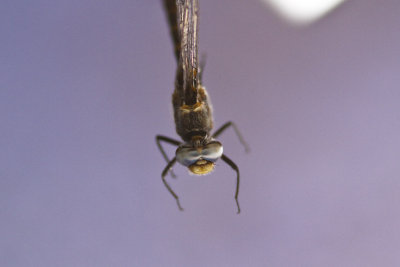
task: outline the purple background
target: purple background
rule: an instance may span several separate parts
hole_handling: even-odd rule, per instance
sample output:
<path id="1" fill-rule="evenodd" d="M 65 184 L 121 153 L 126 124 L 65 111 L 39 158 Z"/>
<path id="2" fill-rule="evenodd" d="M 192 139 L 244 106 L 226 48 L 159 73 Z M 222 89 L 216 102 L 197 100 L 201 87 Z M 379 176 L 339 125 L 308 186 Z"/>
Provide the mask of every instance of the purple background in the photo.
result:
<path id="1" fill-rule="evenodd" d="M 212 175 L 200 177 L 190 176 L 182 166 L 176 166 L 177 180 L 168 179 L 180 198 L 186 212 L 179 212 L 173 199 L 162 184 L 160 175 L 165 163 L 155 144 L 154 135 L 163 134 L 176 138 L 170 102 L 176 65 L 165 17 L 160 1 L 104 1 L 76 0 L 60 1 L 1 1 L 0 18 L 0 266 L 400 266 L 400 133 L 400 1 L 358 0 L 349 1 L 320 21 L 306 28 L 290 27 L 257 0 L 200 0 L 200 51 L 208 55 L 204 78 L 214 106 L 216 127 L 231 119 L 237 123 L 253 150 L 247 155 L 231 130 L 220 137 L 226 153 L 240 166 L 242 177 L 240 196 L 242 214 L 237 215 L 234 201 L 235 173 L 221 161 Z M 168 150 L 172 155 L 175 149 L 169 145 Z"/>

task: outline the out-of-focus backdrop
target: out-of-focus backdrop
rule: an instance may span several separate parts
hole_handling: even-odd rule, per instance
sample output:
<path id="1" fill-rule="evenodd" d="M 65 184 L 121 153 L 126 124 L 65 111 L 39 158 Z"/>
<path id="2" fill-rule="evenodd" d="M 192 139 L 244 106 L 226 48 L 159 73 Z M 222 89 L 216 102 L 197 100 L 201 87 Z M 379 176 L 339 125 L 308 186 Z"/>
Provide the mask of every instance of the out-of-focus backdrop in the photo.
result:
<path id="1" fill-rule="evenodd" d="M 200 0 L 200 52 L 206 55 L 204 82 L 213 102 L 216 127 L 229 120 L 236 122 L 253 150 L 247 155 L 231 130 L 220 136 L 225 151 L 240 167 L 242 178 L 240 190 L 241 214 L 237 216 L 234 199 L 235 173 L 221 161 L 211 176 L 193 177 L 182 166 L 176 165 L 177 179 L 167 178 L 180 197 L 185 211 L 179 212 L 173 199 L 161 182 L 161 171 L 166 165 L 155 144 L 155 134 L 162 134 L 176 138 L 170 102 L 176 65 L 165 15 L 160 1 L 57 1 L 40 0 L 36 1 L 2 1 L 0 14 L 0 266 L 400 266 L 400 260 L 400 74 L 400 1 L 348 0 L 319 20 L 305 26 L 295 26 L 285 21 L 264 3 L 254 0 Z M 169 146 L 168 153 L 173 154 L 176 148 Z"/>

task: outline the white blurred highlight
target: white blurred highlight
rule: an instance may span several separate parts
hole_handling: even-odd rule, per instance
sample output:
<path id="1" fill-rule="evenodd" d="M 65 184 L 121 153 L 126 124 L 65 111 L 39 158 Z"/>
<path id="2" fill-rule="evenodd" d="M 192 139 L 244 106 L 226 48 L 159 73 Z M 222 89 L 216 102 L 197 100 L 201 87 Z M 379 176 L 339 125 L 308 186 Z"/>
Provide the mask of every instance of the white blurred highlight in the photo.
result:
<path id="1" fill-rule="evenodd" d="M 321 18 L 346 0 L 261 0 L 266 3 L 271 7 L 281 16 L 285 19 L 294 24 L 301 25 L 306 25 L 311 23 Z"/>

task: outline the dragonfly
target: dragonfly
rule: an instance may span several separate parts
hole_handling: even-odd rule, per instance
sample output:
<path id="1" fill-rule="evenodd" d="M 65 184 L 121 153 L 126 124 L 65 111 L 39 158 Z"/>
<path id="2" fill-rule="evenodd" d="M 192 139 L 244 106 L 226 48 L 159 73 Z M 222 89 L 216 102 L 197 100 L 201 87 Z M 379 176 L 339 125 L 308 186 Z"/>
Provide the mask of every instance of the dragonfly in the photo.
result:
<path id="1" fill-rule="evenodd" d="M 177 61 L 177 69 L 175 79 L 175 87 L 172 97 L 172 101 L 176 131 L 181 138 L 183 142 L 161 135 L 156 135 L 156 143 L 167 164 L 161 174 L 162 180 L 165 186 L 176 201 L 179 210 L 183 210 L 178 197 L 166 180 L 168 172 L 175 178 L 172 168 L 177 161 L 188 169 L 191 173 L 197 175 L 204 175 L 209 173 L 213 170 L 217 160 L 220 159 L 230 166 L 236 173 L 236 188 L 234 196 L 237 208 L 237 213 L 240 213 L 240 206 L 238 201 L 240 178 L 239 168 L 230 158 L 223 153 L 223 145 L 216 139 L 227 129 L 232 127 L 240 142 L 248 153 L 249 148 L 234 122 L 228 121 L 212 134 L 213 125 L 212 108 L 209 96 L 205 88 L 201 83 L 204 64 L 199 64 L 198 57 L 198 20 L 199 16 L 198 5 L 198 0 L 163 0 L 174 48 L 175 57 Z M 162 146 L 162 142 L 177 146 L 175 156 L 170 160 Z"/>

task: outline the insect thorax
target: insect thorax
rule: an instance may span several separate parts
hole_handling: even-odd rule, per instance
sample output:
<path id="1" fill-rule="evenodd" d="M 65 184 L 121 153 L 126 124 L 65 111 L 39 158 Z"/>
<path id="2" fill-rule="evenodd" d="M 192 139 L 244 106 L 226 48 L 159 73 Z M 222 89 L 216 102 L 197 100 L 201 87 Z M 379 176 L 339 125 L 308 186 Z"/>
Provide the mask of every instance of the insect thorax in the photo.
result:
<path id="1" fill-rule="evenodd" d="M 179 93 L 175 90 L 172 97 L 173 102 L 174 116 L 177 134 L 186 142 L 190 142 L 194 136 L 200 136 L 204 138 L 204 139 L 208 138 L 213 127 L 212 110 L 210 101 L 207 93 L 205 88 L 199 85 L 197 91 L 197 102 L 192 105 L 187 105 L 183 96 L 179 95 Z"/>

